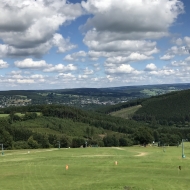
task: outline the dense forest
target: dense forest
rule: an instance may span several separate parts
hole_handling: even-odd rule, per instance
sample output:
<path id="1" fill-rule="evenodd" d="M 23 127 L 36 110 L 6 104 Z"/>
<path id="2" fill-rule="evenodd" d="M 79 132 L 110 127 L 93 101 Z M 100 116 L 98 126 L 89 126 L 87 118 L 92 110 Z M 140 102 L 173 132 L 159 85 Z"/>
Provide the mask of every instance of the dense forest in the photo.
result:
<path id="1" fill-rule="evenodd" d="M 37 148 L 62 147 L 110 146 L 128 146 L 141 144 L 142 145 L 146 145 L 155 141 L 161 146 L 168 145 L 178 146 L 182 139 L 190 139 L 190 90 L 185 90 L 144 99 L 138 99 L 133 101 L 112 106 L 105 107 L 101 110 L 93 111 L 86 111 L 73 107 L 61 105 L 33 105 L 1 108 L 0 112 L 3 117 L 0 118 L 0 144 L 3 144 L 5 149 L 21 149 Z M 142 105 L 131 117 L 130 119 L 125 119 L 109 115 L 108 113 L 136 105 Z"/>
<path id="2" fill-rule="evenodd" d="M 150 123 L 155 126 L 156 124 L 171 126 L 184 127 L 188 127 L 190 123 L 190 94 L 190 90 L 185 90 L 183 91 L 175 92 L 163 95 L 150 98 L 145 101 L 142 102 L 142 107 L 133 115 L 133 119 L 137 121 L 143 121 L 149 123 Z"/>
<path id="3" fill-rule="evenodd" d="M 1 109 L 1 114 L 10 114 L 5 118 L 1 118 L 0 122 L 1 122 L 0 128 L 1 132 L 1 138 L 5 148 L 9 149 L 16 148 L 39 148 L 58 147 L 59 142 L 62 147 L 76 147 L 85 146 L 86 142 L 87 142 L 89 146 L 130 146 L 138 142 L 138 138 L 134 135 L 134 131 L 141 126 L 135 121 L 126 120 L 119 118 L 114 117 L 104 114 L 93 112 L 89 112 L 72 107 L 63 106 L 55 105 L 38 105 L 34 106 L 12 107 Z"/>

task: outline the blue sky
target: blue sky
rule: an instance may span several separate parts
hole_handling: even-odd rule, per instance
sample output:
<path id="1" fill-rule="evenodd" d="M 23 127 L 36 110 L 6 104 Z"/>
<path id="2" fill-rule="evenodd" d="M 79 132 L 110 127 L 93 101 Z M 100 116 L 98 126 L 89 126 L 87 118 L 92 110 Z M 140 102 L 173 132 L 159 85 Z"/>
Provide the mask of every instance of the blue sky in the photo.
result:
<path id="1" fill-rule="evenodd" d="M 69 88 L 92 87 L 97 88 L 135 85 L 177 83 L 190 83 L 190 0 L 123 0 L 119 1 L 113 0 L 72 0 L 68 1 L 64 0 L 0 0 L 0 90 L 58 89 Z"/>

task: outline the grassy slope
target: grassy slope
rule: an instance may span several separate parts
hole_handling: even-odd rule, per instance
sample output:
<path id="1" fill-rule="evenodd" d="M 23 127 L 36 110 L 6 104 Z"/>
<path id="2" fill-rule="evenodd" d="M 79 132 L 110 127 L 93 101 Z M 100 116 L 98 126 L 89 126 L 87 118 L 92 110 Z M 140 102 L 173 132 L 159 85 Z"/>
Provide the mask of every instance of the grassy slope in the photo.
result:
<path id="1" fill-rule="evenodd" d="M 8 117 L 10 115 L 8 114 L 0 114 L 0 118 Z"/>
<path id="2" fill-rule="evenodd" d="M 0 157 L 1 170 L 0 177 L 0 184 L 2 189 L 7 190 L 21 190 L 32 190 L 36 189 L 41 190 L 65 190 L 109 190 L 113 189 L 118 190 L 164 190 L 180 190 L 189 189 L 190 163 L 190 144 L 185 142 L 185 147 L 186 159 L 181 159 L 181 147 L 166 147 L 166 151 L 164 153 L 162 148 L 154 147 L 150 147 L 108 148 L 67 149 L 31 150 L 29 154 L 27 150 L 11 151 L 5 151 L 5 155 Z M 69 164 L 69 170 L 65 171 L 65 165 Z M 115 161 L 118 161 L 118 166 L 114 165 Z M 178 166 L 182 166 L 182 170 L 178 170 Z"/>
<path id="3" fill-rule="evenodd" d="M 9 117 L 10 114 L 0 114 L 0 117 L 3 117 L 1 118 L 5 117 Z M 21 113 L 14 113 L 20 117 L 24 117 L 25 114 Z M 41 112 L 34 112 L 39 116 L 41 116 Z"/>
<path id="4" fill-rule="evenodd" d="M 123 109 L 115 112 L 110 113 L 110 115 L 123 118 L 125 119 L 129 119 L 130 116 L 142 106 L 140 105 L 136 105 L 138 106 L 134 106 Z"/>

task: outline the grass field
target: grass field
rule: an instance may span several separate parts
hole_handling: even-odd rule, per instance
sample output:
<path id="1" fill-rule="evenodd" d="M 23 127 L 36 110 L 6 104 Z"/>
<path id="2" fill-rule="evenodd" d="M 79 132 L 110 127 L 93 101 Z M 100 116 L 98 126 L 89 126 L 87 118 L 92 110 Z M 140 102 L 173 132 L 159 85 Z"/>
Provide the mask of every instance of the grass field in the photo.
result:
<path id="1" fill-rule="evenodd" d="M 8 114 L 0 114 L 0 117 L 8 117 L 10 115 Z"/>
<path id="2" fill-rule="evenodd" d="M 25 113 L 14 113 L 20 117 L 24 117 Z M 43 114 L 40 112 L 34 112 L 39 116 L 41 116 Z M 31 113 L 32 113 L 32 112 L 31 111 Z"/>
<path id="3" fill-rule="evenodd" d="M 26 114 L 23 113 L 14 113 L 20 117 L 22 117 Z M 0 114 L 0 117 L 7 117 L 11 114 Z M 37 115 L 40 116 L 43 114 L 40 112 L 36 112 Z"/>
<path id="4" fill-rule="evenodd" d="M 166 147 L 164 152 L 162 147 L 148 147 L 102 148 L 59 149 L 30 150 L 30 154 L 27 150 L 7 151 L 4 152 L 4 156 L 0 156 L 0 189 L 5 190 L 185 190 L 190 189 L 190 144 L 185 142 L 185 152 L 186 158 L 181 158 L 181 147 Z M 68 170 L 64 169 L 66 165 L 70 166 Z M 116 160 L 119 165 L 114 165 Z M 182 170 L 179 170 L 179 166 L 181 166 Z"/>
<path id="5" fill-rule="evenodd" d="M 141 106 L 142 105 L 136 105 L 138 106 L 134 106 L 127 108 L 125 108 L 115 112 L 110 113 L 110 115 L 123 118 L 126 119 L 128 119 L 132 114 L 133 116 L 134 112 L 138 110 Z"/>

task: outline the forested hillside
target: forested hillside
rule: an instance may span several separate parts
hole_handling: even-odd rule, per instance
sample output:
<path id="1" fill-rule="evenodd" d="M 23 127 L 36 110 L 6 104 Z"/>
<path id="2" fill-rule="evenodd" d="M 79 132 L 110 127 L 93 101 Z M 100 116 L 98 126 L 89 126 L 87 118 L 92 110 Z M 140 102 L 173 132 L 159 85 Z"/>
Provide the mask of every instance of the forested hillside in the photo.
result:
<path id="1" fill-rule="evenodd" d="M 128 119 L 137 121 L 138 123 L 148 127 L 152 132 L 153 137 L 155 141 L 163 145 L 163 144 L 172 145 L 176 145 L 180 144 L 182 138 L 190 141 L 190 90 L 186 90 L 182 91 L 174 92 L 167 94 L 153 97 L 145 99 L 138 99 L 131 102 L 124 103 L 112 106 L 107 106 L 101 111 L 109 114 Z M 131 112 L 132 108 L 136 108 L 133 113 Z M 139 105 L 137 110 L 137 106 L 133 105 Z"/>
<path id="2" fill-rule="evenodd" d="M 175 92 L 159 96 L 154 97 L 147 99 L 148 100 L 142 102 L 142 107 L 138 110 L 136 112 L 133 117 L 134 120 L 141 121 L 150 122 L 153 124 L 157 124 L 175 126 L 181 127 L 184 126 L 189 126 L 190 118 L 190 90 L 187 90 L 183 91 Z"/>
<path id="3" fill-rule="evenodd" d="M 5 148 L 9 149 L 16 148 L 39 148 L 58 147 L 59 141 L 61 146 L 62 147 L 79 147 L 87 142 L 88 145 L 97 146 L 129 146 L 134 144 L 138 144 L 139 140 L 136 133 L 142 125 L 140 125 L 136 122 L 94 112 L 88 112 L 73 107 L 53 105 L 37 105 L 35 106 L 12 107 L 1 109 L 1 114 L 10 114 L 6 117 L 0 119 L 1 124 L 0 127 L 1 132 L 0 137 Z M 149 142 L 152 138 L 145 140 Z"/>

